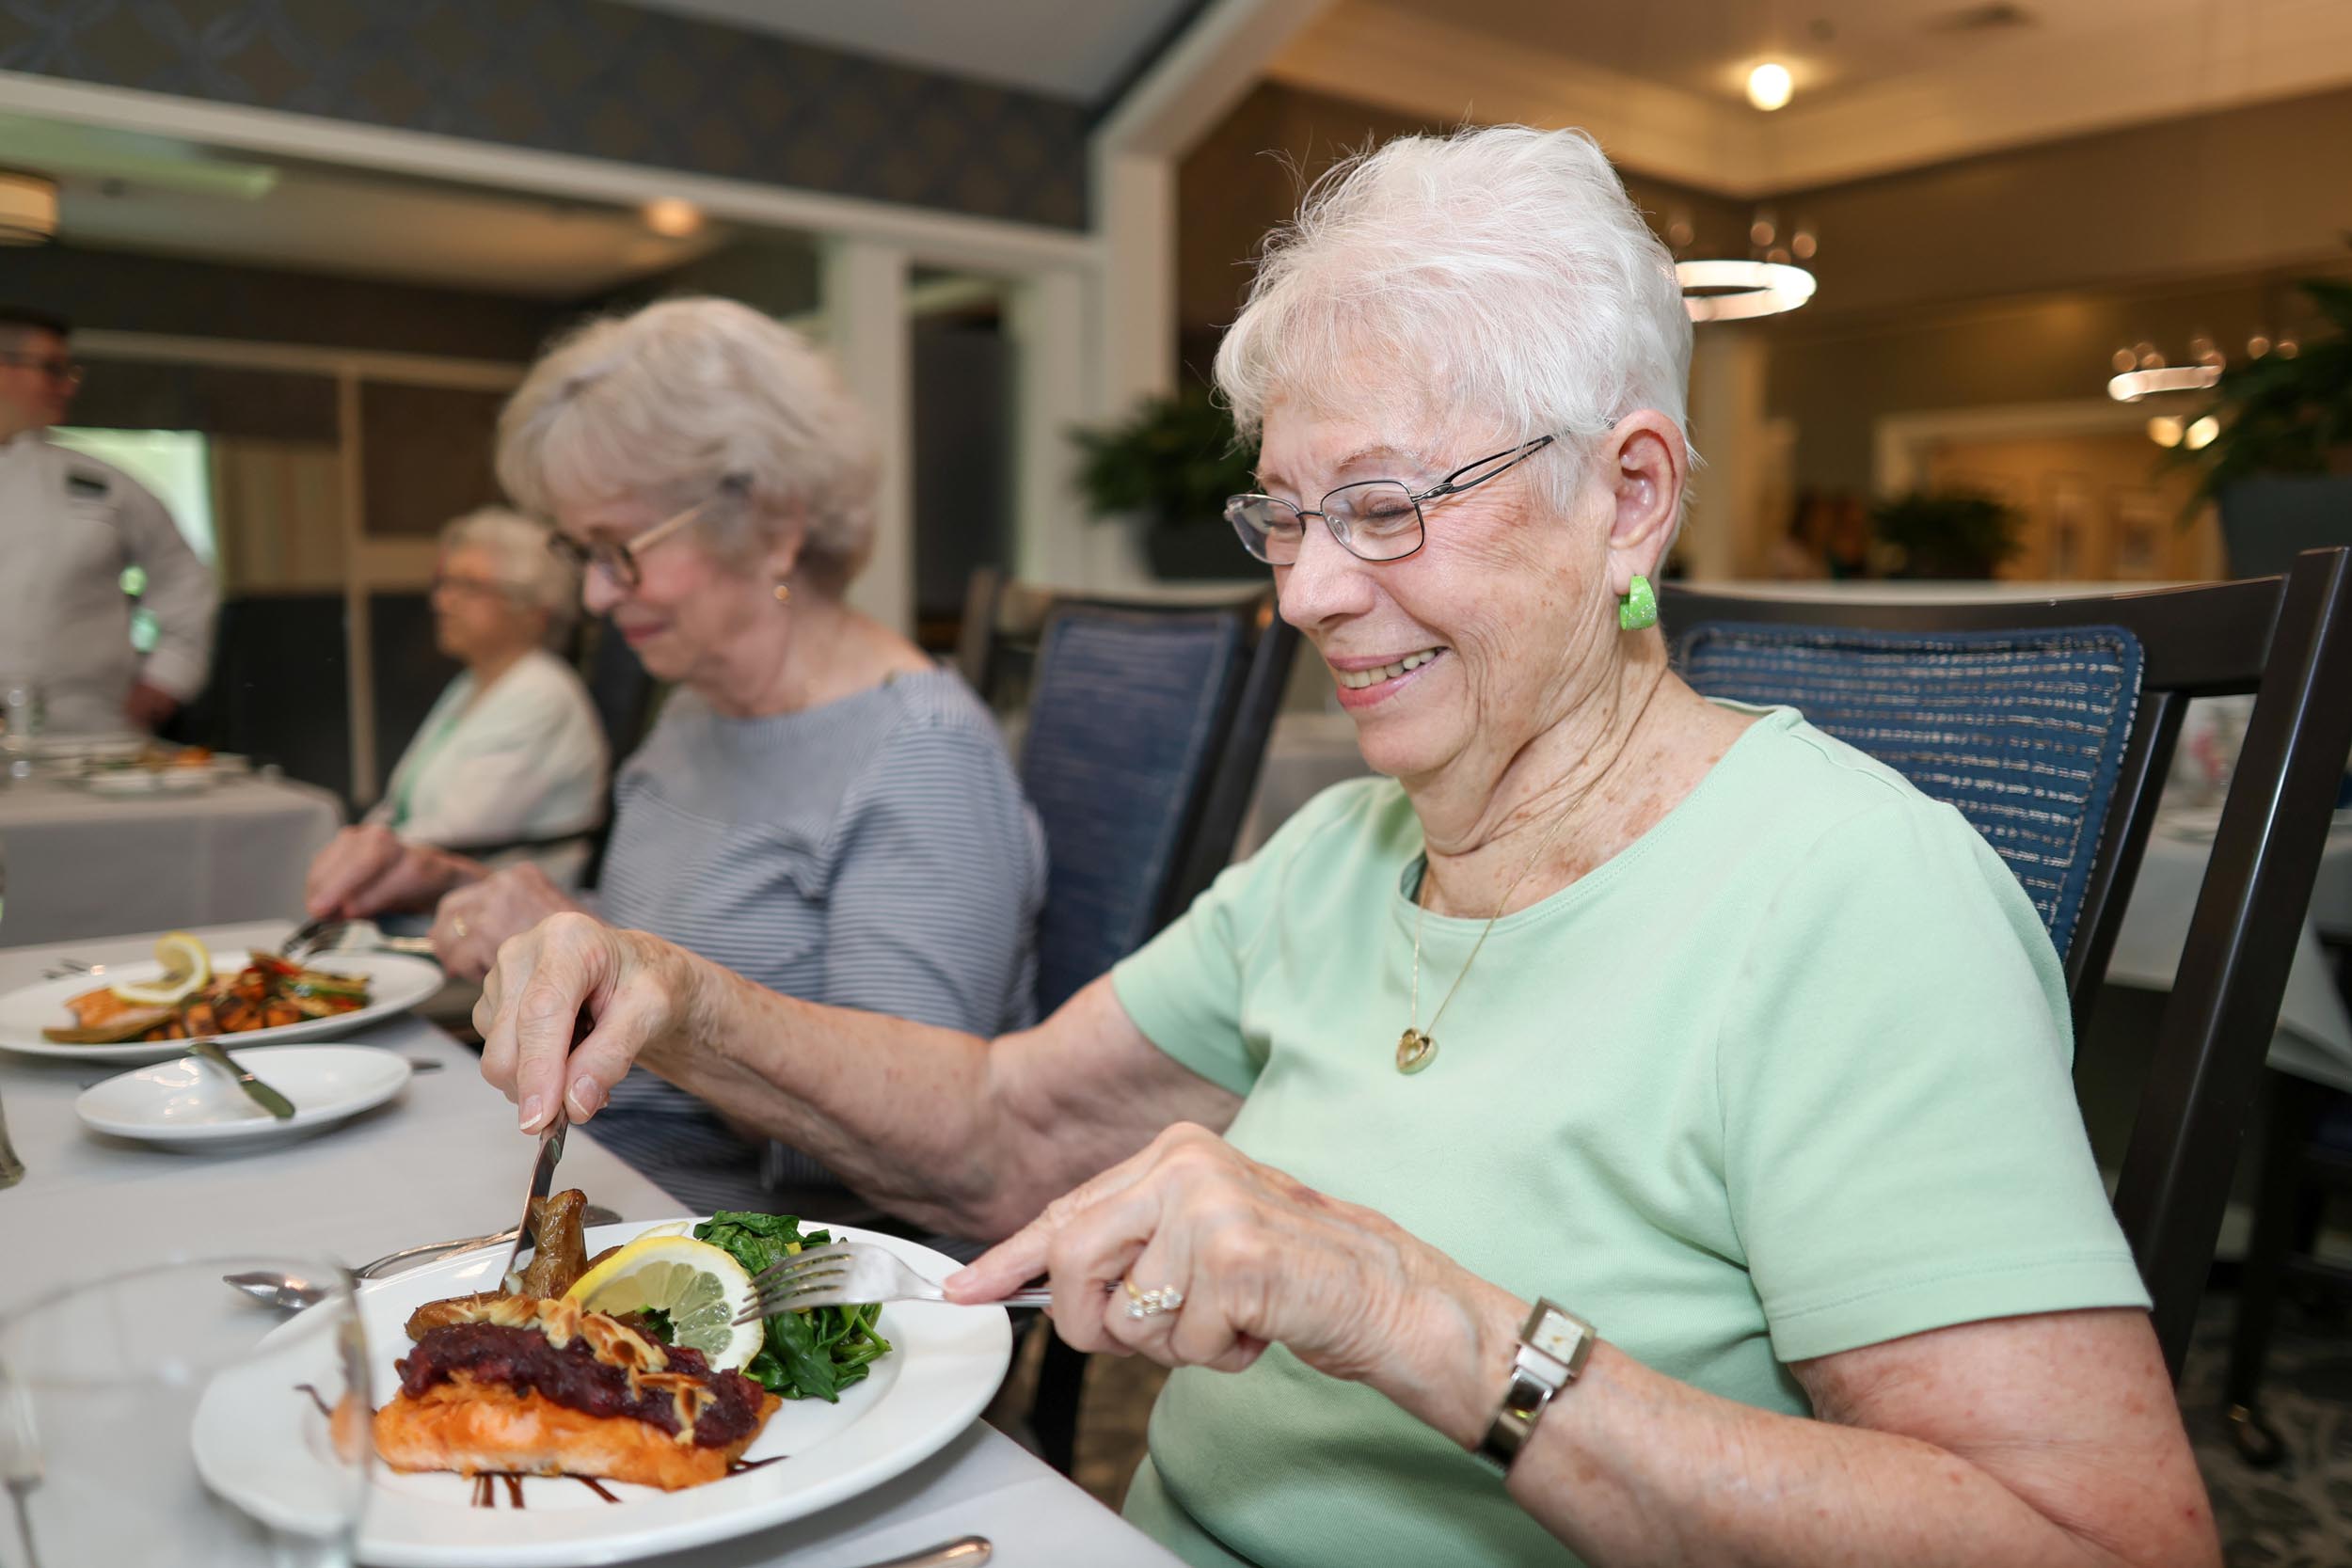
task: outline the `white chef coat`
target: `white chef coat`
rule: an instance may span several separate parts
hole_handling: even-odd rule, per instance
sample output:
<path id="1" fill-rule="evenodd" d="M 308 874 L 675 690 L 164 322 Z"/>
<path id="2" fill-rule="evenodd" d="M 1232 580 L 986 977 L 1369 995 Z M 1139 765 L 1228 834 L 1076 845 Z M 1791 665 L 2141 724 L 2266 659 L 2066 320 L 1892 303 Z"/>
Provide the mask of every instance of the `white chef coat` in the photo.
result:
<path id="1" fill-rule="evenodd" d="M 207 675 L 218 593 L 213 574 L 185 543 L 161 501 L 138 483 L 108 463 L 59 446 L 35 429 L 0 443 L 0 678 L 31 677 L 44 688 L 48 734 L 115 734 L 135 728 L 123 706 L 134 680 L 143 680 L 184 702 L 201 690 Z M 119 583 L 124 569 L 135 563 L 144 570 L 147 584 L 138 602 L 153 615 L 159 632 L 153 651 L 142 657 L 131 643 L 131 601 Z"/>
<path id="2" fill-rule="evenodd" d="M 608 768 L 607 746 L 586 689 L 571 667 L 546 651 L 532 650 L 479 692 L 471 671 L 458 674 L 437 701 L 393 771 L 384 798 L 368 816 L 406 839 L 461 847 L 555 836 L 593 828 L 604 818 Z M 576 880 L 587 858 L 584 844 L 526 853 L 562 886 Z"/>

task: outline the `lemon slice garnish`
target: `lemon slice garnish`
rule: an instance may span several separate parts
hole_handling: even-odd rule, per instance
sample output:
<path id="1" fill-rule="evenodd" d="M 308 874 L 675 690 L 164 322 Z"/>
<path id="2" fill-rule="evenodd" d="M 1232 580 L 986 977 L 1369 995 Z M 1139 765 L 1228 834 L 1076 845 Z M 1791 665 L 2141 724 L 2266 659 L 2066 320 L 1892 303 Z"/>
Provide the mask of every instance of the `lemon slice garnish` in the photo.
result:
<path id="1" fill-rule="evenodd" d="M 756 1292 L 748 1272 L 726 1251 L 709 1243 L 675 1234 L 640 1236 L 580 1277 L 564 1297 L 586 1310 L 620 1316 L 654 1307 L 668 1313 L 675 1343 L 701 1351 L 712 1370 L 740 1370 L 757 1354 L 766 1338 L 763 1320 L 737 1325 L 734 1320 L 755 1306 Z"/>
<path id="2" fill-rule="evenodd" d="M 116 985 L 110 989 L 115 996 L 131 1005 L 153 1006 L 175 1005 L 211 982 L 213 974 L 209 952 L 199 939 L 182 930 L 169 933 L 158 940 L 153 951 L 165 973 L 151 982 Z"/>

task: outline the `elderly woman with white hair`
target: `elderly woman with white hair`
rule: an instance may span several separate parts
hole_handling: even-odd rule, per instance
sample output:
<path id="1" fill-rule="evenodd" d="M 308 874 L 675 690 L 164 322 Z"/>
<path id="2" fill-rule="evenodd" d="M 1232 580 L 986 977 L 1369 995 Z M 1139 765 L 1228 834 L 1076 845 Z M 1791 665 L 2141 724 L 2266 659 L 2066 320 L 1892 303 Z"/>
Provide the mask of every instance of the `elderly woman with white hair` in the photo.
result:
<path id="1" fill-rule="evenodd" d="M 1216 365 L 1241 428 L 1262 434 L 1259 485 L 1228 514 L 1332 673 L 1376 778 L 1321 795 L 1156 939 L 1035 1028 L 990 1039 L 778 998 L 644 935 L 557 919 L 502 949 L 480 1007 L 486 1075 L 520 1101 L 527 1131 L 563 1103 L 581 1118 L 631 1065 L 728 1102 L 734 1115 L 817 1152 L 876 1202 L 946 1230 L 1008 1238 L 946 1283 L 952 1299 L 984 1302 L 1044 1273 L 1058 1331 L 1074 1345 L 1172 1365 L 1127 1512 L 1194 1564 L 2217 1562 L 2217 1537 L 2128 1253 L 2072 1100 L 2068 1009 L 2057 957 L 2021 887 L 1957 814 L 1789 712 L 1711 704 L 1672 673 L 1649 587 L 1681 515 L 1692 460 L 1683 425 L 1690 330 L 1670 262 L 1588 137 L 1502 128 L 1396 142 L 1327 178 L 1269 252 Z"/>
<path id="2" fill-rule="evenodd" d="M 825 359 L 793 331 L 751 308 L 718 298 L 688 298 L 591 323 L 551 347 L 511 398 L 499 426 L 498 472 L 508 493 L 530 513 L 554 519 L 559 547 L 585 566 L 584 603 L 623 636 L 654 678 L 674 685 L 650 735 L 616 775 L 613 825 L 592 909 L 612 927 L 664 937 L 768 993 L 993 1034 L 1034 1020 L 1034 926 L 1044 890 L 1044 843 L 988 710 L 957 674 L 845 601 L 844 591 L 870 554 L 879 464 L 864 418 Z M 790 1148 L 739 1134 L 742 1121 L 723 1087 L 689 1093 L 642 1072 L 614 1087 L 598 1139 L 697 1209 L 822 1204 L 843 1214 L 852 1200 L 818 1165 Z M 417 852 L 393 876 L 439 897 L 432 936 L 443 962 L 460 975 L 481 975 L 503 941 L 578 903 L 528 866 L 489 874 L 457 857 Z"/>
<path id="3" fill-rule="evenodd" d="M 548 528 L 510 511 L 489 507 L 453 520 L 444 530 L 430 598 L 438 650 L 466 666 L 440 694 L 392 772 L 385 796 L 360 825 L 339 835 L 312 861 L 307 898 L 314 914 L 377 912 L 396 906 L 409 846 L 529 858 L 561 885 L 575 882 L 588 857 L 587 835 L 604 817 L 608 760 L 604 736 L 580 676 L 548 648 L 561 643 L 574 620 L 578 574 L 550 552 Z"/>

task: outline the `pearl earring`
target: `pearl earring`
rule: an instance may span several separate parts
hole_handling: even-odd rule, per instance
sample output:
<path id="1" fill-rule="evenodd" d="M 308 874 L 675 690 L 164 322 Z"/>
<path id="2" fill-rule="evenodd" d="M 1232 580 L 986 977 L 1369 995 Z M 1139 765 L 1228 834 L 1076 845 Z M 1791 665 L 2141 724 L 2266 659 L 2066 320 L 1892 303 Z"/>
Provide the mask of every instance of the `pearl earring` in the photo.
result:
<path id="1" fill-rule="evenodd" d="M 778 582 L 773 587 L 771 592 L 774 598 L 779 604 L 788 603 L 790 596 L 790 590 L 787 584 Z"/>

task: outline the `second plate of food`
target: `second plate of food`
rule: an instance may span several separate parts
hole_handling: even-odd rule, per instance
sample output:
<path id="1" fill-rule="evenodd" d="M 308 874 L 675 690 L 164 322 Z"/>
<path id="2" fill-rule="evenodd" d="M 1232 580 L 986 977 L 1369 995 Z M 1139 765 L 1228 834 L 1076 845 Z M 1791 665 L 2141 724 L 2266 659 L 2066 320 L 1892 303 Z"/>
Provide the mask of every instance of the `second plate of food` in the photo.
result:
<path id="1" fill-rule="evenodd" d="M 157 982 L 166 973 L 160 960 L 142 960 L 103 966 L 100 971 L 31 984 L 0 995 L 0 1050 L 36 1055 L 128 1063 L 166 1060 L 185 1051 L 185 1039 L 135 1040 L 103 1044 L 60 1042 L 47 1037 L 45 1032 L 77 1024 L 73 1001 L 114 986 Z M 269 1027 L 241 1030 L 199 1028 L 190 1032 L 215 1035 L 230 1047 L 270 1045 L 341 1034 L 401 1013 L 432 997 L 445 982 L 441 969 L 427 960 L 392 953 L 333 953 L 313 960 L 317 969 L 355 981 L 361 1004 L 347 1010 Z M 249 956 L 227 951 L 212 954 L 215 974 L 234 977 Z"/>
<path id="2" fill-rule="evenodd" d="M 542 1475 L 478 1480 L 449 1472 L 401 1473 L 379 1464 L 373 1474 L 357 1552 L 360 1561 L 392 1568 L 497 1567 L 616 1563 L 731 1538 L 817 1512 L 887 1481 L 934 1453 L 976 1419 L 1001 1384 L 1012 1352 L 1009 1318 L 1003 1309 L 905 1302 L 882 1307 L 875 1329 L 891 1348 L 834 1402 L 787 1398 L 766 1420 L 732 1474 L 678 1490 Z M 325 1429 L 310 1401 L 295 1387 L 225 1378 L 206 1393 L 193 1434 L 199 1466 L 212 1489 L 264 1519 L 288 1512 L 289 1476 L 318 1451 Z M 470 1252 L 364 1286 L 358 1299 L 378 1408 L 401 1393 L 398 1361 L 414 1350 L 405 1329 L 412 1313 L 428 1304 L 497 1290 L 505 1248 Z M 850 1227 L 812 1227 L 885 1247 L 927 1277 L 942 1278 L 960 1265 L 915 1243 Z M 592 1256 L 659 1229 L 684 1232 L 694 1221 L 596 1227 L 584 1233 Z"/>

